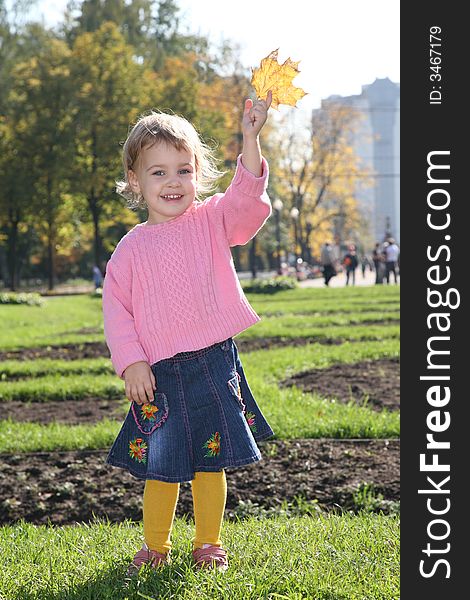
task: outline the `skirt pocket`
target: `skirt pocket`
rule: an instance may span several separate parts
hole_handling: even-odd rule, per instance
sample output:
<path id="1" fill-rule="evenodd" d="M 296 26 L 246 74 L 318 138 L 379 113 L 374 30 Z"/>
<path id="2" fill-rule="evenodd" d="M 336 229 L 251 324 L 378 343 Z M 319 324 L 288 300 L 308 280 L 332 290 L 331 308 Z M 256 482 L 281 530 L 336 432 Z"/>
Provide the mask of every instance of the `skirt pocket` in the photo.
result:
<path id="1" fill-rule="evenodd" d="M 240 384 L 241 380 L 241 375 L 237 372 L 235 376 L 230 379 L 228 383 L 228 386 L 232 394 L 237 400 L 240 407 L 243 415 L 252 434 L 254 435 L 258 432 L 257 428 L 256 415 L 254 412 L 248 410 L 242 396 L 241 388 Z"/>
<path id="2" fill-rule="evenodd" d="M 155 392 L 153 402 L 141 405 L 139 405 L 132 401 L 131 410 L 137 427 L 144 435 L 150 435 L 167 420 L 169 411 L 167 398 L 165 394 L 161 392 Z"/>
<path id="3" fill-rule="evenodd" d="M 237 399 L 241 409 L 243 413 L 247 410 L 241 394 L 240 381 L 240 376 L 237 372 L 228 382 L 228 386 L 233 396 Z"/>

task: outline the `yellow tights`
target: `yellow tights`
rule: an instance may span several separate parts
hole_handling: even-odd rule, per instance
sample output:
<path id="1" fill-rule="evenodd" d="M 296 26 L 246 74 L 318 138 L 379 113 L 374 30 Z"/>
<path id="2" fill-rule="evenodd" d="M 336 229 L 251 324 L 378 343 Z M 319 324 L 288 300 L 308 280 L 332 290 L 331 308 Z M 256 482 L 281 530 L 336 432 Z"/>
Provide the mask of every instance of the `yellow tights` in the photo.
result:
<path id="1" fill-rule="evenodd" d="M 220 535 L 225 506 L 227 490 L 225 471 L 216 472 L 195 472 L 195 479 L 191 481 L 195 523 L 195 536 L 193 540 L 194 549 L 201 548 L 205 544 L 221 546 Z M 171 548 L 171 533 L 179 492 L 179 483 L 168 483 L 155 480 L 147 480 L 145 485 L 143 509 L 144 539 L 149 548 L 161 553 L 168 553 Z"/>

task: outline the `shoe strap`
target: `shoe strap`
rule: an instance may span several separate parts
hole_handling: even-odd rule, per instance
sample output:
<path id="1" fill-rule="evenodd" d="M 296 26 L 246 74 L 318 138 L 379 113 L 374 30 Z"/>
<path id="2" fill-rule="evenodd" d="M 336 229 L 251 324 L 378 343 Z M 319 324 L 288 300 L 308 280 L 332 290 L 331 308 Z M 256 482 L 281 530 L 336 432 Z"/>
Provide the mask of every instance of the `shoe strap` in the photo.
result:
<path id="1" fill-rule="evenodd" d="M 167 557 L 165 554 L 159 553 L 150 549 L 143 548 L 137 552 L 132 562 L 137 568 L 145 564 L 149 563 L 153 563 L 158 564 L 162 562 L 166 561 Z"/>
<path id="2" fill-rule="evenodd" d="M 198 562 L 210 562 L 214 561 L 217 563 L 225 563 L 227 560 L 227 552 L 223 548 L 216 546 L 208 546 L 210 547 L 196 549 L 193 553 L 194 559 Z"/>

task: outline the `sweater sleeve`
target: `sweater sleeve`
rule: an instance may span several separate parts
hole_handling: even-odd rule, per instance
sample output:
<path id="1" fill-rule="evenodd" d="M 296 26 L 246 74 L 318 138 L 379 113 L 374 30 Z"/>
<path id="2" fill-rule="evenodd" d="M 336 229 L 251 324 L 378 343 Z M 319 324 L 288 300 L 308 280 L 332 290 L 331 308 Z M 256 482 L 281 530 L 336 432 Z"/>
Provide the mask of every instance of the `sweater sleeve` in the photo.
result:
<path id="1" fill-rule="evenodd" d="M 128 366 L 139 361 L 149 361 L 139 341 L 135 326 L 132 309 L 131 278 L 111 260 L 107 263 L 102 296 L 105 339 L 111 354 L 111 361 L 118 376 L 123 378 L 123 373 Z"/>
<path id="2" fill-rule="evenodd" d="M 269 172 L 267 161 L 262 158 L 262 175 L 257 177 L 247 170 L 242 163 L 240 154 L 237 160 L 237 167 L 231 183 L 224 194 L 216 194 L 205 201 L 209 216 L 219 226 L 223 227 L 225 234 L 230 246 L 243 245 L 253 238 L 271 214 L 272 210 L 269 197 L 266 192 Z"/>

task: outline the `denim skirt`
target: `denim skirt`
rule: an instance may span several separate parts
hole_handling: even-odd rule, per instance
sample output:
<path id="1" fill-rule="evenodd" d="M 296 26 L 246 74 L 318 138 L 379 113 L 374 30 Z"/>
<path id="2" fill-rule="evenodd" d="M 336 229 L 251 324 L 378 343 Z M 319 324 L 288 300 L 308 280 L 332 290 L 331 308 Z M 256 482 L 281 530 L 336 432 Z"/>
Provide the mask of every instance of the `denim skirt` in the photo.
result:
<path id="1" fill-rule="evenodd" d="M 137 478 L 174 482 L 192 481 L 197 471 L 214 472 L 255 462 L 262 458 L 256 442 L 272 436 L 273 432 L 258 406 L 248 385 L 235 342 L 230 338 L 225 341 L 197 351 L 183 352 L 153 364 L 151 368 L 156 380 L 156 389 L 153 402 L 141 406 L 132 402 L 128 414 L 107 458 L 107 463 L 126 469 Z"/>

